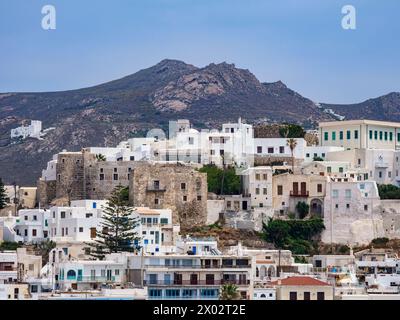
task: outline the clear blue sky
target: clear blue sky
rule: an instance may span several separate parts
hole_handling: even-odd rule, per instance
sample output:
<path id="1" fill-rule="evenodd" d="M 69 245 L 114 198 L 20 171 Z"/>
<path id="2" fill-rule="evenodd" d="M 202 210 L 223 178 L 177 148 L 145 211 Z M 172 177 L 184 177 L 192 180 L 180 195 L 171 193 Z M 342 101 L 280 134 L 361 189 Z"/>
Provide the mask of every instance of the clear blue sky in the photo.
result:
<path id="1" fill-rule="evenodd" d="M 350 103 L 400 90 L 400 0 L 146 0 L 0 0 L 0 92 L 19 91 L 48 91 L 74 89 L 97 84 L 118 78 L 151 66 L 165 58 L 178 59 L 201 67 L 210 63 L 226 61 L 251 71 L 262 81 L 269 82 L 281 80 L 291 88 L 315 101 L 335 103 Z M 54 4 L 57 10 L 57 31 L 44 31 L 41 27 L 41 7 L 47 4 Z M 341 7 L 347 4 L 353 4 L 357 10 L 357 30 L 343 30 L 341 26 Z"/>

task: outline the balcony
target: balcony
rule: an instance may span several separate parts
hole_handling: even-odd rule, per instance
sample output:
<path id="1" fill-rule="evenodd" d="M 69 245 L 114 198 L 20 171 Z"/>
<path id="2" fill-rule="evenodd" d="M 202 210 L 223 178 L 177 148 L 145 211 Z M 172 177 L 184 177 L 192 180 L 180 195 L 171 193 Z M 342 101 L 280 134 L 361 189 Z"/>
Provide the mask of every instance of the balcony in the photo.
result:
<path id="1" fill-rule="evenodd" d="M 63 281 L 79 282 L 90 283 L 100 283 L 117 282 L 114 280 L 116 280 L 115 276 L 110 277 L 94 276 L 79 276 L 79 275 L 76 277 L 67 277 L 66 280 L 62 279 L 60 279 L 61 283 Z"/>
<path id="2" fill-rule="evenodd" d="M 146 189 L 147 192 L 164 192 L 166 191 L 166 187 L 164 187 L 159 185 L 153 184 L 155 185 L 148 185 Z"/>
<path id="3" fill-rule="evenodd" d="M 375 168 L 379 168 L 384 169 L 389 167 L 389 164 L 386 162 L 376 162 L 375 164 Z"/>
<path id="4" fill-rule="evenodd" d="M 301 191 L 297 190 L 299 191 L 290 191 L 290 196 L 295 197 L 309 197 L 309 191 Z"/>
<path id="5" fill-rule="evenodd" d="M 153 280 L 155 281 L 149 280 L 145 280 L 144 282 L 144 286 L 219 286 L 227 284 L 234 284 L 240 286 L 246 286 L 250 284 L 250 280 L 168 280 Z"/>
<path id="6" fill-rule="evenodd" d="M 210 265 L 206 264 L 202 265 L 197 264 L 189 265 L 168 265 L 162 264 L 156 265 L 146 264 L 145 268 L 159 268 L 180 269 L 243 269 L 247 268 L 249 269 L 252 267 L 249 265 Z"/>

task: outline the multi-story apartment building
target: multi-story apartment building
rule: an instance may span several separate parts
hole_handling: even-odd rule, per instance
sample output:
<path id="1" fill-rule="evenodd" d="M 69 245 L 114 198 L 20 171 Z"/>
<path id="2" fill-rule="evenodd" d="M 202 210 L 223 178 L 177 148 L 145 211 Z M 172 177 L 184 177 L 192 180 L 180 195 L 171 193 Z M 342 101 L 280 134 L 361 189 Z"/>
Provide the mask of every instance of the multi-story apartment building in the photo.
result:
<path id="1" fill-rule="evenodd" d="M 324 216 L 324 199 L 326 192 L 327 177 L 315 174 L 294 174 L 284 173 L 273 176 L 273 207 L 276 214 L 281 216 L 289 213 L 293 213 L 297 214 L 296 207 L 298 202 L 306 202 L 310 207 L 310 214 L 322 217 Z"/>
<path id="2" fill-rule="evenodd" d="M 353 179 L 330 178 L 329 183 L 326 184 L 326 190 L 324 200 L 324 224 L 326 228 L 322 234 L 322 241 L 326 243 L 347 243 L 353 245 L 359 243 L 369 243 L 372 239 L 384 236 L 383 221 L 380 212 L 380 200 L 376 182 L 374 181 L 364 181 L 360 182 Z"/>
<path id="3" fill-rule="evenodd" d="M 399 185 L 400 181 L 399 168 L 400 170 L 400 151 L 388 149 L 353 149 L 340 152 L 333 152 L 328 154 L 328 159 L 333 161 L 342 160 L 350 162 L 353 168 L 365 170 L 366 175 L 370 180 L 374 180 L 379 184 L 390 184 Z"/>
<path id="4" fill-rule="evenodd" d="M 17 235 L 22 237 L 23 241 L 26 243 L 38 243 L 46 240 L 50 238 L 49 233 L 50 211 L 43 209 L 31 209 L 27 210 L 19 210 L 17 222 L 14 228 Z"/>
<path id="5" fill-rule="evenodd" d="M 252 296 L 252 275 L 251 258 L 226 255 L 213 254 L 212 251 L 204 252 L 201 255 L 193 252 L 190 254 L 182 254 L 147 256 L 142 257 L 136 256 L 130 257 L 129 262 L 130 275 L 138 280 L 139 275 L 143 272 L 143 284 L 148 287 L 148 299 L 218 299 L 221 286 L 228 283 L 236 284 L 243 300 Z"/>
<path id="6" fill-rule="evenodd" d="M 400 123 L 380 121 L 370 120 L 351 120 L 347 121 L 323 122 L 319 123 L 319 128 L 320 146 L 336 146 L 343 147 L 346 149 L 387 149 L 396 150 L 400 145 Z"/>
<path id="7" fill-rule="evenodd" d="M 56 290 L 66 291 L 70 289 L 81 291 L 98 289 L 104 284 L 120 285 L 126 282 L 125 274 L 126 268 L 126 261 L 115 259 L 107 259 L 105 260 L 89 260 L 63 261 L 57 264 L 55 272 L 54 286 Z"/>
<path id="8" fill-rule="evenodd" d="M 139 223 L 137 227 L 137 232 L 140 239 L 138 245 L 143 248 L 143 251 L 147 254 L 168 253 L 175 252 L 175 240 L 176 242 L 181 226 L 172 224 L 172 211 L 169 209 L 154 209 L 139 207 L 134 209 L 134 214 L 138 216 Z"/>
<path id="9" fill-rule="evenodd" d="M 263 166 L 261 167 L 252 167 L 245 170 L 241 173 L 242 183 L 242 192 L 244 197 L 249 197 L 251 202 L 250 204 L 252 208 L 266 208 L 263 210 L 272 210 L 272 168 L 270 167 Z"/>
<path id="10" fill-rule="evenodd" d="M 71 242 L 76 242 L 81 243 L 93 241 L 96 237 L 96 230 L 101 228 L 100 221 L 102 214 L 102 206 L 106 205 L 107 201 L 105 200 L 79 200 L 75 201 L 72 201 L 70 207 L 50 207 L 50 218 L 49 225 L 50 239 L 58 243 Z"/>

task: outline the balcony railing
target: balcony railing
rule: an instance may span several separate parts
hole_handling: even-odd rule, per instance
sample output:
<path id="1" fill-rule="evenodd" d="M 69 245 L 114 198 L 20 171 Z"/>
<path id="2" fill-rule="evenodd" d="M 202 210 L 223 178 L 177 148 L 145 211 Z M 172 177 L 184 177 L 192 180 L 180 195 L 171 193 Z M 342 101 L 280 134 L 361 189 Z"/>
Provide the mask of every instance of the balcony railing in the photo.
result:
<path id="1" fill-rule="evenodd" d="M 75 281 L 80 282 L 99 283 L 115 282 L 116 278 L 115 276 L 110 277 L 94 276 L 79 276 L 75 277 L 66 277 L 65 280 L 64 279 L 60 279 L 60 281 L 71 281 L 73 282 Z"/>
<path id="2" fill-rule="evenodd" d="M 154 265 L 146 264 L 146 268 L 160 268 L 181 269 L 240 269 L 251 268 L 251 266 L 249 265 L 196 265 L 166 265 L 162 264 L 158 265 Z"/>
<path id="3" fill-rule="evenodd" d="M 297 197 L 308 197 L 309 195 L 309 191 L 290 191 L 290 196 Z"/>
<path id="4" fill-rule="evenodd" d="M 246 286 L 250 284 L 250 280 L 145 280 L 144 283 L 145 286 L 219 286 L 227 284 L 232 284 Z"/>
<path id="5" fill-rule="evenodd" d="M 148 187 L 147 185 L 146 191 L 149 192 L 164 192 L 166 191 L 166 187 L 154 185 L 149 185 Z"/>

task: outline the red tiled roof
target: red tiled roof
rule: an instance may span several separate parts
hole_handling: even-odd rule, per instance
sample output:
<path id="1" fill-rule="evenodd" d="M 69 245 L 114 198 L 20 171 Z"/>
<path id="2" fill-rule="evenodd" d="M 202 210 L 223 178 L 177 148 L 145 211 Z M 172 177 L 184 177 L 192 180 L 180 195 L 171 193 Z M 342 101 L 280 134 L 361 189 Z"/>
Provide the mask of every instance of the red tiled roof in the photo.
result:
<path id="1" fill-rule="evenodd" d="M 272 285 L 293 286 L 329 286 L 330 284 L 314 278 L 306 276 L 293 276 L 295 277 L 290 277 L 283 279 L 280 280 L 281 284 L 277 284 L 279 280 L 271 282 Z"/>

